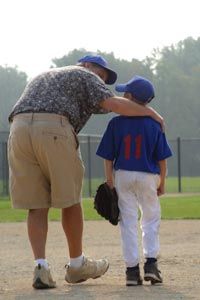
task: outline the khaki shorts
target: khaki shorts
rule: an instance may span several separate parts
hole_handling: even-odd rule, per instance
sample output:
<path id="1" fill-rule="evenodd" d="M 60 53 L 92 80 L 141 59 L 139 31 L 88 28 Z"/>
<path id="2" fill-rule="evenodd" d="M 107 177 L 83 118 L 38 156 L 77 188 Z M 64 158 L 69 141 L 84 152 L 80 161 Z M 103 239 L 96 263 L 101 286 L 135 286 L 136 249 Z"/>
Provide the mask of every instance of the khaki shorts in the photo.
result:
<path id="1" fill-rule="evenodd" d="M 81 192 L 84 172 L 84 168 L 80 152 L 78 141 L 73 129 L 66 117 L 55 114 L 41 113 L 23 113 L 15 116 L 11 125 L 10 133 L 8 143 L 8 153 L 10 184 L 10 193 L 13 207 L 21 209 L 31 209 L 55 207 L 56 208 L 62 208 L 69 207 L 81 201 Z"/>

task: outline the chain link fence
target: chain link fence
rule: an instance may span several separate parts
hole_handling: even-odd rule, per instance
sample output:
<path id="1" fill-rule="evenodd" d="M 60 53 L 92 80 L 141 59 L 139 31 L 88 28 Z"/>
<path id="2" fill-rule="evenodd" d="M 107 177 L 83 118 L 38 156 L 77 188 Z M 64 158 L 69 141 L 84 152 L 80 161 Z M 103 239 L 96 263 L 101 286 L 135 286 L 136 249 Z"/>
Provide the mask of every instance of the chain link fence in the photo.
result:
<path id="1" fill-rule="evenodd" d="M 168 173 L 166 183 L 166 192 L 169 193 L 200 193 L 200 139 L 186 139 L 176 138 L 178 139 L 169 140 L 169 143 L 173 152 L 173 156 L 167 160 L 168 164 Z M 98 184 L 104 180 L 103 160 L 96 155 L 96 151 L 101 138 L 101 136 L 91 136 L 83 135 L 79 137 L 80 141 L 83 160 L 84 160 L 86 169 L 85 174 L 84 195 L 91 196 L 95 193 Z"/>
<path id="2" fill-rule="evenodd" d="M 168 140 L 173 152 L 173 157 L 168 159 L 168 174 L 166 182 L 166 193 L 173 193 L 181 192 L 188 193 L 200 193 L 200 139 L 186 139 L 179 138 L 172 140 Z M 103 160 L 96 155 L 96 150 L 102 136 L 92 135 L 79 135 L 79 138 L 82 156 L 85 166 L 85 172 L 83 192 L 83 197 L 93 196 L 98 186 L 104 179 Z M 9 178 L 7 154 L 7 146 L 8 132 L 1 132 L 0 135 L 0 196 L 9 196 Z"/>

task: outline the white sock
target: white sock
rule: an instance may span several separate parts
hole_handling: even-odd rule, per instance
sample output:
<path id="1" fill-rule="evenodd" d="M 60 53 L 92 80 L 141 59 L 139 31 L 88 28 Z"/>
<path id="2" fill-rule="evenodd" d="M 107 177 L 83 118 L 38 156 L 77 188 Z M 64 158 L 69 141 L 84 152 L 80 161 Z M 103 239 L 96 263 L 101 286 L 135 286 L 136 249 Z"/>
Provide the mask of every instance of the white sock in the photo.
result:
<path id="1" fill-rule="evenodd" d="M 77 268 L 81 267 L 83 263 L 84 255 L 82 254 L 78 257 L 74 258 L 70 258 L 69 266 L 74 267 L 72 268 Z"/>
<path id="2" fill-rule="evenodd" d="M 46 259 L 40 258 L 41 259 L 36 259 L 35 261 L 36 265 L 38 265 L 41 264 L 39 265 L 46 267 L 44 268 L 49 269 L 48 261 Z"/>

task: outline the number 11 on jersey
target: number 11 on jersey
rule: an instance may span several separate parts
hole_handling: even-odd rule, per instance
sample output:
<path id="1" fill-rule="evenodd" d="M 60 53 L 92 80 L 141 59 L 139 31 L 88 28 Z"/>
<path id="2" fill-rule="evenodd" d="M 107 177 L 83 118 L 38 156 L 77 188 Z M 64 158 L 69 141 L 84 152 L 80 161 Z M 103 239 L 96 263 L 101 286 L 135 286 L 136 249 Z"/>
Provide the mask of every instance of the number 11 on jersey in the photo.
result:
<path id="1" fill-rule="evenodd" d="M 134 141 L 134 152 L 133 154 L 136 159 L 140 159 L 141 155 L 142 138 L 142 135 L 137 135 L 134 139 L 130 134 L 124 137 L 125 149 L 124 155 L 126 160 L 129 160 L 131 155 L 131 146 Z"/>

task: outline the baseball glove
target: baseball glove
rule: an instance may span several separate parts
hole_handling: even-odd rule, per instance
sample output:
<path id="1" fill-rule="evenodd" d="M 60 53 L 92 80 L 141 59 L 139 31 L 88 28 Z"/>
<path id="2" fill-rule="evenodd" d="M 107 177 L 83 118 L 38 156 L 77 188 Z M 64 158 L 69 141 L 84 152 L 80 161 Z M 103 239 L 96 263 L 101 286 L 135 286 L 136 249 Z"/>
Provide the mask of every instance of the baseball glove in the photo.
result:
<path id="1" fill-rule="evenodd" d="M 105 182 L 100 185 L 97 190 L 94 199 L 94 207 L 99 215 L 100 215 L 110 222 L 113 225 L 117 225 L 119 220 L 119 215 L 118 200 L 118 196 L 115 188 L 111 189 L 107 183 Z"/>

